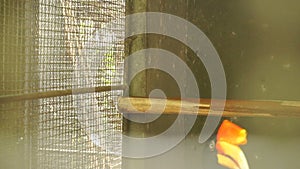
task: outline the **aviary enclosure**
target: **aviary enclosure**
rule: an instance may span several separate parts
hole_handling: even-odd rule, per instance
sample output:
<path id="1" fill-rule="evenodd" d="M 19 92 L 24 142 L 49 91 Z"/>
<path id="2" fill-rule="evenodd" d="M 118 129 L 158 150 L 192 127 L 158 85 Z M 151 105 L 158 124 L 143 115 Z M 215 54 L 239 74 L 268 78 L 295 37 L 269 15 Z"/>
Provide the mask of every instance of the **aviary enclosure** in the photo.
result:
<path id="1" fill-rule="evenodd" d="M 1 157 L 0 168 L 39 168 L 43 169 L 66 168 L 120 168 L 121 162 L 121 143 L 122 117 L 116 110 L 115 104 L 118 96 L 122 95 L 123 74 L 124 40 L 124 28 L 125 6 L 124 1 L 100 1 L 46 0 L 14 1 L 1 1 L 1 110 Z M 116 86 L 114 90 L 109 86 Z M 77 93 L 76 97 L 71 95 Z"/>
<path id="2" fill-rule="evenodd" d="M 296 169 L 300 168 L 298 157 L 300 136 L 300 82 L 299 78 L 300 68 L 300 2 L 291 0 L 248 0 L 238 1 L 206 0 L 27 0 L 0 0 L 0 50 L 1 56 L 0 77 L 0 169 L 43 169 L 72 168 L 93 169 L 100 168 L 147 169 L 160 168 L 183 169 L 215 169 L 230 168 L 249 169 L 283 168 Z M 201 134 L 207 125 L 212 129 L 206 140 L 201 140 Z M 225 85 L 219 85 L 223 76 L 212 77 L 219 69 L 224 71 Z M 208 62 L 215 54 L 222 68 L 211 66 L 218 62 Z M 215 101 L 224 104 L 224 108 L 217 107 L 212 106 Z M 224 95 L 215 95 L 214 91 L 225 91 Z M 176 124 L 170 135 L 163 135 Z M 149 138 L 154 142 L 147 142 Z"/>

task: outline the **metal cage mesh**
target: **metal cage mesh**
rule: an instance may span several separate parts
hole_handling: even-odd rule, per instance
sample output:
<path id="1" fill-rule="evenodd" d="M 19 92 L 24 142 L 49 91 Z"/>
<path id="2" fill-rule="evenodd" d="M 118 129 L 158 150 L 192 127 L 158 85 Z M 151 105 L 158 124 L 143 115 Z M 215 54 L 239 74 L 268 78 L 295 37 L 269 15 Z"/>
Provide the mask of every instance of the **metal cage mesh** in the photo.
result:
<path id="1" fill-rule="evenodd" d="M 1 82 L 0 127 L 0 168 L 41 168 L 45 169 L 62 168 L 121 168 L 121 144 L 122 118 L 115 108 L 117 98 L 122 94 L 123 72 L 125 3 L 121 0 L 26 0 L 22 1 L 12 0 L 1 0 L 0 23 L 1 30 L 0 37 L 1 69 Z M 22 101 L 5 101 L 5 97 L 16 95 L 21 98 L 27 98 L 23 95 L 35 93 L 30 99 L 22 99 Z M 95 91 L 95 87 L 109 86 L 112 90 Z M 76 89 L 89 88 L 88 92 L 76 93 Z M 71 94 L 65 92 L 72 90 Z"/>

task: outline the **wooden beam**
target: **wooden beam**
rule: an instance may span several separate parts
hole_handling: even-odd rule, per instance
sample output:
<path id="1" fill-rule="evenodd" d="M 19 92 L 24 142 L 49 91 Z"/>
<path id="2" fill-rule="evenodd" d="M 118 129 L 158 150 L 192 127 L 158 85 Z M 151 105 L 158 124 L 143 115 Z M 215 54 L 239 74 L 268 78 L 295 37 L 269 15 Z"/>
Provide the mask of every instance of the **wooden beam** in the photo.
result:
<path id="1" fill-rule="evenodd" d="M 211 99 L 186 99 L 182 100 L 174 99 L 143 98 L 129 97 L 120 97 L 118 103 L 118 109 L 121 113 L 142 114 L 147 113 L 154 114 L 158 113 L 169 114 L 178 114 L 180 107 L 183 114 L 195 114 L 203 116 L 207 116 L 209 112 L 211 103 Z M 225 100 L 225 107 L 222 116 L 227 117 L 296 117 L 300 118 L 300 101 L 268 101 L 246 100 Z M 212 110 L 212 116 L 217 114 Z"/>
<path id="2" fill-rule="evenodd" d="M 110 91 L 115 90 L 121 90 L 125 89 L 125 86 L 121 85 L 119 86 L 103 86 L 84 88 L 80 88 L 61 90 L 57 90 L 41 92 L 30 93 L 11 95 L 6 95 L 0 96 L 0 104 L 5 103 L 18 101 L 31 100 L 37 99 L 54 97 L 71 95 L 82 94 L 98 92 Z"/>

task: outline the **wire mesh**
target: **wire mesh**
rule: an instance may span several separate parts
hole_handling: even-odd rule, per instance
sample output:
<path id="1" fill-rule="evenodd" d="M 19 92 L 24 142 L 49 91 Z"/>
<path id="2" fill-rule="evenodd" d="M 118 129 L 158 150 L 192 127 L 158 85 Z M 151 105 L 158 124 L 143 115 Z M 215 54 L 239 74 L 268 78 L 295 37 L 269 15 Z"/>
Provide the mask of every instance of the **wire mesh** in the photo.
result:
<path id="1" fill-rule="evenodd" d="M 42 92 L 68 90 L 88 87 L 90 88 L 102 86 L 115 86 L 122 85 L 123 75 L 123 51 L 125 3 L 121 0 L 28 0 L 24 1 L 10 0 L 1 0 L 0 24 L 1 30 L 0 37 L 1 69 L 1 96 Z M 121 168 L 121 142 L 122 120 L 121 116 L 116 110 L 117 97 L 121 95 L 122 91 L 118 90 L 52 97 L 15 102 L 0 103 L 0 138 L 1 142 L 0 151 L 0 168 L 41 168 L 45 169 L 60 168 Z"/>

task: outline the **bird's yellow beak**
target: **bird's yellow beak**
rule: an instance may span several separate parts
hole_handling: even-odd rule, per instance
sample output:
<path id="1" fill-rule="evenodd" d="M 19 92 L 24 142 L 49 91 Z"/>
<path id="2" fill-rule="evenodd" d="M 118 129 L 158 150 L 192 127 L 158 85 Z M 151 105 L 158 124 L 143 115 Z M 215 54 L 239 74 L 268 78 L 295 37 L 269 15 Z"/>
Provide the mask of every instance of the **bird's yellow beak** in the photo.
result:
<path id="1" fill-rule="evenodd" d="M 247 143 L 247 131 L 239 126 L 227 120 L 224 120 L 221 125 L 218 131 L 217 136 L 217 141 L 223 141 L 227 142 L 231 144 L 238 145 L 243 145 Z"/>
<path id="2" fill-rule="evenodd" d="M 230 169 L 249 169 L 249 166 L 246 158 L 242 150 L 243 149 L 240 149 L 239 145 L 243 145 L 247 143 L 247 134 L 246 130 L 231 122 L 227 120 L 224 120 L 219 129 L 217 135 L 217 139 L 216 148 L 218 152 L 217 156 L 219 164 Z"/>

